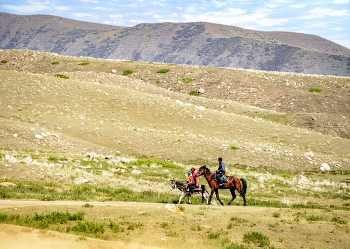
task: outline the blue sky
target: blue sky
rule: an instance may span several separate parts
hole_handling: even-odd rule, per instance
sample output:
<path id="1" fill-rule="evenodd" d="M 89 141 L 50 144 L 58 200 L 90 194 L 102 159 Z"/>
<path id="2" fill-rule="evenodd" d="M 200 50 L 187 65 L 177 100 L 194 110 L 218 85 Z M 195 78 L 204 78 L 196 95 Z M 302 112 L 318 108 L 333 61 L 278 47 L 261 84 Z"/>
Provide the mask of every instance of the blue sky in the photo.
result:
<path id="1" fill-rule="evenodd" d="M 78 20 L 122 26 L 132 26 L 142 23 L 177 22 L 195 22 L 202 21 L 235 26 L 262 31 L 287 31 L 318 35 L 344 46 L 350 49 L 350 0 L 311 1 L 277 0 L 262 1 L 240 0 L 194 0 L 190 1 L 174 0 L 110 0 L 106 1 L 96 0 L 48 0 L 44 1 L 36 0 L 0 0 L 0 12 L 4 12 L 23 15 L 42 14 L 48 14 Z"/>

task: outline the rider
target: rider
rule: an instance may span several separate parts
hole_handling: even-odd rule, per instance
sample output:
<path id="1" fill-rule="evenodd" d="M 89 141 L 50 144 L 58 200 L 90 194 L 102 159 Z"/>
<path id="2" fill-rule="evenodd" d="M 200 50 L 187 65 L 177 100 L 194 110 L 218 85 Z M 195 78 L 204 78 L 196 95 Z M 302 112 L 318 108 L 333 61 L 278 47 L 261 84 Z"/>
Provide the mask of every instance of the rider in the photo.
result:
<path id="1" fill-rule="evenodd" d="M 191 195 L 193 193 L 193 189 L 196 184 L 196 182 L 193 176 L 191 171 L 189 172 L 188 173 L 188 177 L 186 187 L 187 191 L 190 191 Z"/>
<path id="2" fill-rule="evenodd" d="M 218 170 L 214 171 L 216 172 L 215 177 L 216 177 L 216 181 L 217 181 L 220 187 L 224 186 L 223 185 L 223 183 L 221 183 L 221 179 L 220 178 L 224 175 L 226 171 L 224 163 L 222 162 L 222 158 L 220 157 L 218 158 L 219 166 Z"/>
<path id="3" fill-rule="evenodd" d="M 198 172 L 196 171 L 194 167 L 191 168 L 192 175 L 194 179 L 196 188 L 200 187 L 199 186 L 199 179 L 197 175 Z"/>

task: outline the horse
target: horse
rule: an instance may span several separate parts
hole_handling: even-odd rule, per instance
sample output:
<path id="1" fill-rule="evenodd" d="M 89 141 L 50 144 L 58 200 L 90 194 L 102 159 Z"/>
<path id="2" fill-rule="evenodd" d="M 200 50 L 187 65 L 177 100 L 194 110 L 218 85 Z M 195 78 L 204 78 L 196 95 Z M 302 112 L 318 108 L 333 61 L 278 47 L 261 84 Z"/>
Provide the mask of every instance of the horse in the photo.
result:
<path id="1" fill-rule="evenodd" d="M 180 190 L 182 193 L 179 200 L 178 204 L 180 204 L 183 197 L 186 195 L 188 200 L 189 204 L 192 204 L 190 198 L 191 194 L 190 191 L 187 190 L 185 184 L 182 183 L 177 181 L 173 178 L 171 181 L 171 185 L 170 190 L 176 189 L 176 188 Z M 204 201 L 204 197 L 206 200 L 208 205 L 208 199 L 205 194 L 205 190 L 209 195 L 209 193 L 206 189 L 205 185 L 199 185 L 199 187 L 194 189 L 193 192 L 193 194 L 200 194 L 202 198 L 202 205 Z"/>
<path id="2" fill-rule="evenodd" d="M 244 206 L 246 206 L 246 201 L 245 197 L 247 189 L 247 184 L 246 180 L 242 179 L 239 178 L 235 176 L 231 176 L 229 177 L 227 182 L 222 185 L 224 186 L 220 187 L 219 185 L 214 179 L 214 174 L 210 172 L 210 169 L 206 167 L 206 165 L 200 167 L 197 174 L 198 177 L 202 175 L 204 175 L 211 189 L 211 193 L 209 198 L 209 202 L 206 204 L 210 205 L 213 194 L 215 191 L 217 200 L 219 201 L 221 205 L 224 205 L 222 201 L 220 200 L 219 196 L 218 189 L 230 189 L 231 194 L 232 198 L 228 203 L 229 206 L 236 197 L 235 192 L 235 190 L 237 190 L 244 201 Z"/>

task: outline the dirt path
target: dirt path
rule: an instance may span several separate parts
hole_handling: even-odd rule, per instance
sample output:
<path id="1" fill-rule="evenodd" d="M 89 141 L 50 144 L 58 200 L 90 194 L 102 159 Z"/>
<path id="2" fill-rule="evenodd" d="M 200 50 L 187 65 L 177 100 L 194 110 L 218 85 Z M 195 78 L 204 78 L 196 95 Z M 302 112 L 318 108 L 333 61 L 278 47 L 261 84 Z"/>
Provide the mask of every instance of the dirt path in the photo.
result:
<path id="1" fill-rule="evenodd" d="M 91 248 L 108 249 L 128 248 L 133 249 L 156 249 L 153 247 L 143 246 L 120 242 L 100 240 L 73 235 L 55 232 L 54 231 L 34 229 L 25 227 L 6 224 L 0 224 L 0 249 L 24 249 L 22 248 L 31 249 L 39 249 L 43 248 L 58 249 L 87 249 Z M 35 201 L 13 200 L 0 200 L 0 209 L 25 207 L 30 206 L 35 206 L 64 205 L 68 206 L 75 205 L 84 205 L 89 202 L 71 201 Z M 133 205 L 138 206 L 154 206 L 160 204 L 152 203 L 120 202 L 90 202 L 89 204 L 104 206 L 129 206 Z"/>

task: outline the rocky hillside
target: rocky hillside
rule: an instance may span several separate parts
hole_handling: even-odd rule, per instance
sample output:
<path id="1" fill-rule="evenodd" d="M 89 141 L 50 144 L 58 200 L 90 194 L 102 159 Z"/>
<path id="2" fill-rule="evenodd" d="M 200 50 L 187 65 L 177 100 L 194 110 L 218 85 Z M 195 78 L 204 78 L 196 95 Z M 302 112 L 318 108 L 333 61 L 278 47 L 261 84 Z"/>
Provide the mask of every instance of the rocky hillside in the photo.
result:
<path id="1" fill-rule="evenodd" d="M 25 16 L 0 13 L 0 49 L 28 49 L 32 50 L 57 53 L 62 55 L 81 56 L 110 59 L 119 59 L 144 62 L 158 62 L 216 67 L 224 67 L 300 73 L 346 76 L 350 76 L 350 50 L 339 45 L 317 36 L 287 32 L 263 32 L 244 29 L 237 27 L 207 23 L 175 23 L 141 24 L 129 28 L 83 22 L 53 16 L 39 15 Z"/>

